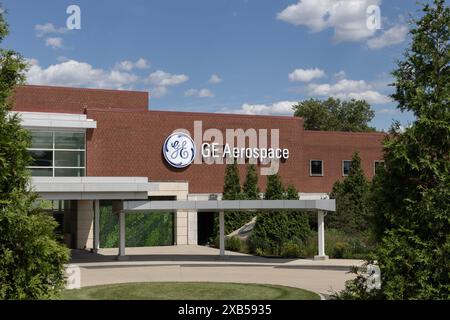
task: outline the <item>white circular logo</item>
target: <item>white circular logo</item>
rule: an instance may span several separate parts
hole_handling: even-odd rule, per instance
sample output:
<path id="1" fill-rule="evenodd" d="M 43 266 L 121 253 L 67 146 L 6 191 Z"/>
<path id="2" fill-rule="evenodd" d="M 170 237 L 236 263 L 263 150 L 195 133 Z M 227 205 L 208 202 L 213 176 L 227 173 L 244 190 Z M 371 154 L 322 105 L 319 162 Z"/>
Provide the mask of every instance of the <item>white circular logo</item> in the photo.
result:
<path id="1" fill-rule="evenodd" d="M 165 141 L 163 148 L 163 153 L 166 160 L 170 165 L 176 168 L 184 168 L 190 165 L 193 161 L 195 159 L 196 151 L 195 143 L 190 136 L 184 133 L 180 132 L 175 132 L 168 137 Z"/>

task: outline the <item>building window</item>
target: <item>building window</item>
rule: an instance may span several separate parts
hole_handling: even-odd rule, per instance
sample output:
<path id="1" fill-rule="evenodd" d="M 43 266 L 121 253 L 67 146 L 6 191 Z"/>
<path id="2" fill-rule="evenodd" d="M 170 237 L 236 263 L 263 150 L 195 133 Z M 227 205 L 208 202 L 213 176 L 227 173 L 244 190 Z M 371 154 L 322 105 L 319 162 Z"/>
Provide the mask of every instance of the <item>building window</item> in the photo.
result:
<path id="1" fill-rule="evenodd" d="M 323 161 L 321 160 L 310 160 L 310 176 L 323 176 Z"/>
<path id="2" fill-rule="evenodd" d="M 385 161 L 383 160 L 375 160 L 374 163 L 374 174 L 378 174 L 377 173 L 380 169 L 380 168 L 384 167 Z"/>
<path id="3" fill-rule="evenodd" d="M 85 161 L 86 151 L 85 132 L 47 131 L 31 131 L 32 141 L 31 146 L 28 150 L 34 161 L 29 168 L 32 176 L 39 177 L 78 177 L 85 176 Z"/>
<path id="4" fill-rule="evenodd" d="M 350 172 L 351 166 L 351 161 L 349 160 L 344 160 L 342 163 L 342 173 L 344 177 L 348 176 Z"/>

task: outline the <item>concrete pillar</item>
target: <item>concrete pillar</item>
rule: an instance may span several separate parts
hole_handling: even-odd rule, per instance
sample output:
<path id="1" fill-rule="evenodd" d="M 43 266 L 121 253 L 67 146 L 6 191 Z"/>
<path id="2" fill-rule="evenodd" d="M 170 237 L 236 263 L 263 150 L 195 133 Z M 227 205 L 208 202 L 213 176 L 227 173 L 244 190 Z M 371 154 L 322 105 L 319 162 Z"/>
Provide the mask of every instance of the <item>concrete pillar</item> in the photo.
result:
<path id="1" fill-rule="evenodd" d="M 94 203 L 94 252 L 97 253 L 100 247 L 100 202 L 99 200 L 95 200 Z"/>
<path id="2" fill-rule="evenodd" d="M 119 260 L 128 260 L 128 259 L 125 253 L 126 242 L 125 239 L 125 212 L 121 211 L 119 213 L 119 254 L 117 258 Z"/>
<path id="3" fill-rule="evenodd" d="M 324 211 L 318 211 L 318 255 L 314 257 L 314 260 L 328 260 L 328 256 L 325 253 L 325 240 L 324 219 Z"/>
<path id="4" fill-rule="evenodd" d="M 198 243 L 198 224 L 197 211 L 188 211 L 188 245 L 197 245 Z"/>
<path id="5" fill-rule="evenodd" d="M 225 247 L 224 222 L 224 211 L 220 211 L 219 214 L 219 225 L 220 231 L 219 235 L 220 239 L 220 256 L 223 257 L 225 256 Z"/>
<path id="6" fill-rule="evenodd" d="M 94 233 L 93 229 L 94 211 L 94 205 L 92 200 L 79 200 L 77 206 L 77 224 L 76 249 L 94 249 Z"/>
<path id="7" fill-rule="evenodd" d="M 176 235 L 175 240 L 176 238 L 176 245 L 187 245 L 188 243 L 188 212 L 185 210 L 178 210 L 176 213 L 176 225 L 175 229 Z"/>

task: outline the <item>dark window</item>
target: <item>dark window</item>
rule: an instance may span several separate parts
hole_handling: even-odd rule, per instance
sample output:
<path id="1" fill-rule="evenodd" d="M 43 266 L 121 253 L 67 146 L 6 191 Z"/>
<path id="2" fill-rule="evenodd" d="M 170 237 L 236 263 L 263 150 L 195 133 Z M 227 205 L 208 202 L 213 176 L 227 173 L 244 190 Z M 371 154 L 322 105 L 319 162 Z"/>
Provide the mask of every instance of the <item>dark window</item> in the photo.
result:
<path id="1" fill-rule="evenodd" d="M 31 175 L 34 177 L 52 177 L 53 175 L 53 169 L 51 168 L 30 168 L 32 169 L 28 169 L 31 171 Z"/>
<path id="2" fill-rule="evenodd" d="M 343 166 L 342 168 L 343 176 L 348 176 L 350 172 L 351 166 L 351 161 L 347 160 L 344 160 L 342 166 Z"/>
<path id="3" fill-rule="evenodd" d="M 31 131 L 32 141 L 29 152 L 33 160 L 29 168 L 31 172 L 32 176 L 49 177 L 55 176 L 60 177 L 79 177 L 85 175 L 85 132 L 57 132 Z"/>
<path id="4" fill-rule="evenodd" d="M 321 160 L 311 160 L 310 163 L 310 175 L 313 176 L 323 176 L 323 161 Z"/>
<path id="5" fill-rule="evenodd" d="M 84 167 L 84 152 L 80 151 L 55 151 L 55 167 Z"/>
<path id="6" fill-rule="evenodd" d="M 55 149 L 69 149 L 84 150 L 85 148 L 85 134 L 83 133 L 58 132 L 55 132 Z"/>
<path id="7" fill-rule="evenodd" d="M 374 174 L 378 174 L 377 173 L 380 169 L 384 167 L 384 161 L 382 160 L 378 160 L 374 162 Z"/>
<path id="8" fill-rule="evenodd" d="M 84 169 L 78 168 L 73 168 L 75 169 L 69 168 L 55 168 L 55 177 L 81 177 L 85 176 Z"/>
<path id="9" fill-rule="evenodd" d="M 30 150 L 27 152 L 29 152 L 33 160 L 31 166 L 36 167 L 52 167 L 53 165 L 53 153 L 52 151 L 34 150 Z"/>
<path id="10" fill-rule="evenodd" d="M 32 133 L 32 139 L 31 148 L 34 149 L 53 149 L 53 133 L 51 132 L 41 132 L 37 131 Z"/>

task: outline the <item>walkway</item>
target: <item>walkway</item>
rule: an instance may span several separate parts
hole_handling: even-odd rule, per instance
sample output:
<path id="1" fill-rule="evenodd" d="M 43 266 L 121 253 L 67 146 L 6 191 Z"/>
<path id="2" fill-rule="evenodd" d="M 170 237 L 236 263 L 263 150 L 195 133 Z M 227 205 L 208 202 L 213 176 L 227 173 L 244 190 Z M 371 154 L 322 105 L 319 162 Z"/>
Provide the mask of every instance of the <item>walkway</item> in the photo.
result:
<path id="1" fill-rule="evenodd" d="M 115 261 L 117 249 L 101 249 L 98 254 L 77 250 L 73 251 L 71 263 L 79 266 L 81 270 L 81 286 L 89 286 L 118 283 L 160 281 L 175 281 L 186 282 L 191 281 L 214 282 L 257 283 L 275 284 L 302 288 L 327 295 L 343 289 L 346 281 L 354 276 L 347 273 L 353 265 L 361 266 L 364 261 L 358 260 L 339 260 L 315 261 L 311 259 L 284 259 L 259 257 L 227 251 L 225 259 L 218 256 L 219 250 L 201 246 L 173 246 L 171 247 L 127 248 L 128 261 Z"/>

